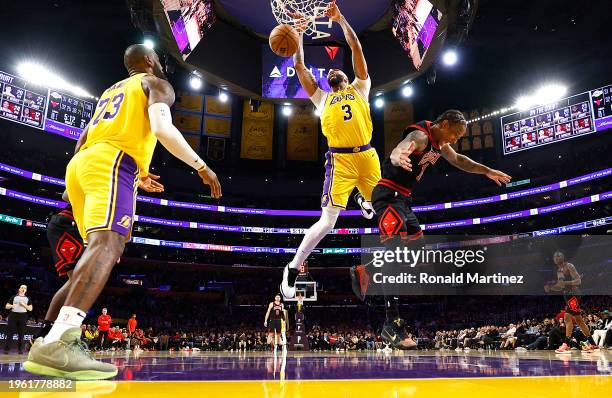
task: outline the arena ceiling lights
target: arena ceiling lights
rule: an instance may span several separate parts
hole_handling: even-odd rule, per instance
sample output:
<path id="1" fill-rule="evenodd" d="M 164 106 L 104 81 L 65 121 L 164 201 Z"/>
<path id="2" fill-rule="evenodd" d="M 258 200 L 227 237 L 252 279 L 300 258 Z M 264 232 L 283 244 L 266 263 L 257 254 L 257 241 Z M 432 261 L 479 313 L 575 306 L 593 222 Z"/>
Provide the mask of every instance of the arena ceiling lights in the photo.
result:
<path id="1" fill-rule="evenodd" d="M 26 61 L 17 65 L 17 73 L 25 80 L 33 84 L 55 88 L 56 89 L 68 91 L 77 96 L 98 99 L 81 87 L 72 84 L 47 67 L 38 63 Z"/>
<path id="2" fill-rule="evenodd" d="M 531 95 L 524 95 L 518 98 L 515 103 L 515 107 L 519 110 L 525 110 L 535 106 L 547 104 L 559 100 L 566 94 L 567 90 L 566 86 L 554 83 L 556 84 L 549 84 L 541 87 Z"/>

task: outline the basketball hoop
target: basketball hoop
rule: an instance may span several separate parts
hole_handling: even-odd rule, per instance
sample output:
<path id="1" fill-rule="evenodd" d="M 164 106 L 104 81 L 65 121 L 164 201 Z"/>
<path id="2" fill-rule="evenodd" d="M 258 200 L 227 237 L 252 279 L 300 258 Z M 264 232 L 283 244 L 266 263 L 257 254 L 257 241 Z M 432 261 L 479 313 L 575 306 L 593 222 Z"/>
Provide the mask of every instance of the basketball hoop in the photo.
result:
<path id="1" fill-rule="evenodd" d="M 280 24 L 287 24 L 291 25 L 299 31 L 311 37 L 317 30 L 315 20 L 319 18 L 324 17 L 327 9 L 332 0 L 270 0 L 272 11 L 276 21 Z"/>

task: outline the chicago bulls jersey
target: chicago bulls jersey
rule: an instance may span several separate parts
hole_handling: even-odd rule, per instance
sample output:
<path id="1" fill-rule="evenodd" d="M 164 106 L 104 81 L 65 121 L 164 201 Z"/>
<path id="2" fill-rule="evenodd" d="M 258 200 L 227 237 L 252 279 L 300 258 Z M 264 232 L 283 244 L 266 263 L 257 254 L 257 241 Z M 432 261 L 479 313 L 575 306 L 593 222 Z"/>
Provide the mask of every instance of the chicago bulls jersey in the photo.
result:
<path id="1" fill-rule="evenodd" d="M 426 170 L 435 164 L 441 156 L 440 146 L 433 139 L 430 129 L 432 122 L 428 121 L 422 121 L 406 127 L 402 139 L 415 130 L 419 130 L 427 134 L 428 138 L 428 143 L 426 147 L 423 151 L 415 151 L 409 156 L 412 163 L 412 171 L 408 171 L 391 163 L 390 156 L 385 159 L 382 166 L 382 178 L 379 184 L 387 186 L 410 197 L 413 186 L 421 180 Z M 406 190 L 399 189 L 398 185 Z"/>
<path id="2" fill-rule="evenodd" d="M 68 207 L 53 215 L 50 220 L 47 227 L 47 236 L 54 261 L 56 271 L 60 277 L 66 277 L 69 271 L 73 270 L 84 251 L 84 245 L 77 229 L 70 204 Z"/>

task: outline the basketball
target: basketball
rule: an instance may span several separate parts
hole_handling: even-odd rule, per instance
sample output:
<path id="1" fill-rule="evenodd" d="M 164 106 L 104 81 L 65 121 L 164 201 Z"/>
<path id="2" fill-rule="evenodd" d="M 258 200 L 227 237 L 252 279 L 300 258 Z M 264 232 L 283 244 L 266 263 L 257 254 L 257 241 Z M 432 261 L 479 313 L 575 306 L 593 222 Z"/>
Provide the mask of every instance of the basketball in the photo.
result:
<path id="1" fill-rule="evenodd" d="M 284 57 L 291 57 L 297 50 L 299 39 L 298 32 L 291 26 L 287 24 L 283 24 L 274 28 L 271 33 L 269 39 L 269 45 L 273 52 L 278 55 Z"/>

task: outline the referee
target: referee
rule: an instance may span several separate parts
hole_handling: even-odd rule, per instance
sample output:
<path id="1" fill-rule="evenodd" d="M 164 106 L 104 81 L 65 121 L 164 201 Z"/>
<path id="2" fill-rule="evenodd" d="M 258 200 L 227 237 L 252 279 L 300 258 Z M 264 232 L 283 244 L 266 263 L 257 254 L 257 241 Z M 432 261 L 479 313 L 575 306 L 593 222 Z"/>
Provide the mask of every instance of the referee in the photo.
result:
<path id="1" fill-rule="evenodd" d="M 6 339 L 3 353 L 8 354 L 9 350 L 9 346 L 15 332 L 18 334 L 18 348 L 19 354 L 23 354 L 23 339 L 26 327 L 28 316 L 28 312 L 32 311 L 33 307 L 31 303 L 30 298 L 25 295 L 27 291 L 27 286 L 22 284 L 19 288 L 18 293 L 10 298 L 7 302 L 5 306 L 6 309 L 11 311 L 8 317 L 8 323 L 6 329 Z"/>

